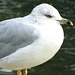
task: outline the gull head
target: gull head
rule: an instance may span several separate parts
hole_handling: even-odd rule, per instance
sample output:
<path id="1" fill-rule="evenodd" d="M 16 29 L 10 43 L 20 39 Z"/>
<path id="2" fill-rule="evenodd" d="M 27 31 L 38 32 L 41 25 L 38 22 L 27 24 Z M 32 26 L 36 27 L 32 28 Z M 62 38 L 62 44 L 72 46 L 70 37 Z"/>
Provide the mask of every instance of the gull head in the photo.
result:
<path id="1" fill-rule="evenodd" d="M 36 17 L 40 19 L 51 20 L 53 20 L 59 22 L 60 24 L 64 24 L 73 25 L 73 23 L 69 20 L 61 17 L 57 9 L 55 8 L 51 5 L 45 3 L 43 4 L 38 5 L 32 10 L 31 14 Z"/>

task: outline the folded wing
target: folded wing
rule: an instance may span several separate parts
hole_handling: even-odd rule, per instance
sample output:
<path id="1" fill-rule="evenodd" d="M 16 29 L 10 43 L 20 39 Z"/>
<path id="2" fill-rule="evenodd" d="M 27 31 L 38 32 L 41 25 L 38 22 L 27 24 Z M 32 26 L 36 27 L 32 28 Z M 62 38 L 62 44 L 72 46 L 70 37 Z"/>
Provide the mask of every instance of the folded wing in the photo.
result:
<path id="1" fill-rule="evenodd" d="M 2 58 L 6 56 L 12 54 L 10 53 L 14 53 L 17 49 L 22 48 L 31 44 L 36 40 L 38 39 L 38 31 L 32 26 L 28 25 L 22 22 L 25 20 L 21 18 L 14 18 L 16 19 L 7 20 L 0 22 L 0 58 Z"/>

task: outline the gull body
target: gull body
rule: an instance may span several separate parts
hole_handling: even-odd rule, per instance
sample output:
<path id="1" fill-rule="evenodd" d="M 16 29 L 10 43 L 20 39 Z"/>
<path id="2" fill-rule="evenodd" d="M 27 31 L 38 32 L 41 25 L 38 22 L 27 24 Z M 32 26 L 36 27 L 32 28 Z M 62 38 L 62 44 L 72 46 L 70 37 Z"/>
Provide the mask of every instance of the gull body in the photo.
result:
<path id="1" fill-rule="evenodd" d="M 30 68 L 41 64 L 47 61 L 53 57 L 59 49 L 60 48 L 62 43 L 63 43 L 63 32 L 62 27 L 57 24 L 55 25 L 53 24 L 52 26 L 45 24 L 44 26 L 44 24 L 40 26 L 34 25 L 36 26 L 30 26 L 33 27 L 37 30 L 34 30 L 33 35 L 38 35 L 37 39 L 30 44 L 24 47 L 17 49 L 16 51 L 11 54 L 0 59 L 0 66 L 6 69 L 15 70 L 19 69 Z M 10 44 L 12 44 L 11 42 Z M 21 36 L 22 38 L 22 35 Z"/>
<path id="2" fill-rule="evenodd" d="M 35 7 L 30 14 L 24 17 L 21 17 L 7 20 L 0 22 L 0 67 L 5 69 L 14 70 L 25 69 L 26 67 L 26 69 L 34 67 L 39 65 L 49 60 L 50 59 L 57 53 L 61 46 L 63 42 L 64 38 L 64 33 L 59 21 L 60 20 L 62 20 L 62 18 L 57 10 L 52 6 L 48 4 L 44 3 L 45 4 L 41 4 Z"/>

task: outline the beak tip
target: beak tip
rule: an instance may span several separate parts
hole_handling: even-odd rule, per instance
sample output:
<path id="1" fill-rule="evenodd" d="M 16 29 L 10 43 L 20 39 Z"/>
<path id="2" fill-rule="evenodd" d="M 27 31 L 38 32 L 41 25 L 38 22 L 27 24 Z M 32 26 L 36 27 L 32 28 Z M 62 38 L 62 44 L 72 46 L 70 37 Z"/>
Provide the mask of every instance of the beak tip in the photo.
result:
<path id="1" fill-rule="evenodd" d="M 74 25 L 71 21 L 70 24 L 71 25 L 73 26 Z"/>
<path id="2" fill-rule="evenodd" d="M 72 22 L 68 20 L 67 23 L 69 25 L 73 26 L 73 23 Z"/>
<path id="3" fill-rule="evenodd" d="M 71 21 L 67 19 L 65 20 L 67 24 L 73 26 L 73 25 L 72 21 Z"/>

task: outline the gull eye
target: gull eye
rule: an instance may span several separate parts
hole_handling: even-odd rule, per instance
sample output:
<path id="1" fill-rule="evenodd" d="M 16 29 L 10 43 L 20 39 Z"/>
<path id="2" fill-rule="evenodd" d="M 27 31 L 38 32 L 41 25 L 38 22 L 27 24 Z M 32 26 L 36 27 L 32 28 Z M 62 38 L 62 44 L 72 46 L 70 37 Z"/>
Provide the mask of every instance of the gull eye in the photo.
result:
<path id="1" fill-rule="evenodd" d="M 47 18 L 51 18 L 53 16 L 49 15 L 46 15 Z"/>

